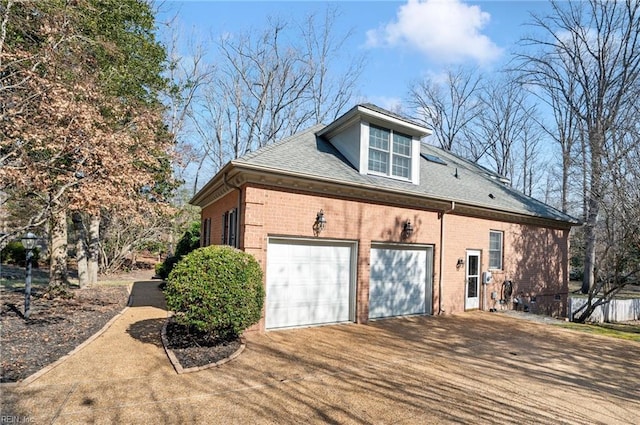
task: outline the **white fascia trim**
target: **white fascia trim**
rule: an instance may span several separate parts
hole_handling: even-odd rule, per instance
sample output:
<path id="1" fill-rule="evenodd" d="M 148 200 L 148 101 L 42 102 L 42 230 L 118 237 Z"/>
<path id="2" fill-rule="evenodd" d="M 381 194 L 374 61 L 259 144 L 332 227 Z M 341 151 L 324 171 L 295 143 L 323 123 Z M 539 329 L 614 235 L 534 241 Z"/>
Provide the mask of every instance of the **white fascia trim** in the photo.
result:
<path id="1" fill-rule="evenodd" d="M 361 105 L 357 105 L 342 116 L 325 127 L 316 134 L 320 137 L 324 136 L 330 138 L 346 126 L 351 124 L 354 120 L 359 119 L 373 120 L 375 125 L 387 125 L 393 128 L 397 128 L 409 135 L 421 138 L 432 134 L 431 130 L 423 126 L 379 112 L 370 109 Z"/>

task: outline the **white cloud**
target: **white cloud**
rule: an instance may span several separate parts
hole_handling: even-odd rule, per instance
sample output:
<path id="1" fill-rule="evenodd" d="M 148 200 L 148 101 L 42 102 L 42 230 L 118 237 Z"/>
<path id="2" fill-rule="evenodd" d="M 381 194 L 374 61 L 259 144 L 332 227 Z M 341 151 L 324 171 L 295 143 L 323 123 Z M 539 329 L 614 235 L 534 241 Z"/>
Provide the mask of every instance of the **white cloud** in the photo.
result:
<path id="1" fill-rule="evenodd" d="M 483 12 L 479 6 L 468 5 L 458 0 L 409 0 L 407 4 L 400 6 L 395 20 L 385 25 L 367 32 L 367 47 L 387 47 L 406 46 L 416 49 L 426 55 L 430 60 L 445 63 L 459 63 L 470 59 L 482 64 L 492 62 L 501 56 L 502 50 L 485 35 L 481 31 L 489 22 L 490 16 L 487 12 Z"/>

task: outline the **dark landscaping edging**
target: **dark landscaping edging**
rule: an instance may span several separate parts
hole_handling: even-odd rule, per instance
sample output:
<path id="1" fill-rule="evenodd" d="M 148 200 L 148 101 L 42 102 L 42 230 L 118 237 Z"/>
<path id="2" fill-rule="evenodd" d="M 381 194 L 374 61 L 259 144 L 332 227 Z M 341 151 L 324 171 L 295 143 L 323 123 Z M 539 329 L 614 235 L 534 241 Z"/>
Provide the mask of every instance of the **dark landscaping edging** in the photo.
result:
<path id="1" fill-rule="evenodd" d="M 240 338 L 241 345 L 237 350 L 228 357 L 213 363 L 201 366 L 187 368 L 183 368 L 176 356 L 170 348 L 166 334 L 166 330 L 169 320 L 167 320 L 163 326 L 161 334 L 162 343 L 166 353 L 175 370 L 179 374 L 196 372 L 215 367 L 218 367 L 238 357 L 244 350 L 246 346 L 246 342 L 244 338 Z"/>
<path id="2" fill-rule="evenodd" d="M 112 324 L 130 308 L 132 299 L 131 294 L 133 285 L 131 284 L 126 286 L 129 293 L 127 306 L 124 308 L 107 322 L 102 328 L 68 353 L 35 373 L 20 381 L 12 382 L 0 383 L 0 387 L 8 387 L 8 388 L 20 386 L 25 386 L 31 383 L 50 371 L 84 348 L 100 336 L 110 328 Z"/>

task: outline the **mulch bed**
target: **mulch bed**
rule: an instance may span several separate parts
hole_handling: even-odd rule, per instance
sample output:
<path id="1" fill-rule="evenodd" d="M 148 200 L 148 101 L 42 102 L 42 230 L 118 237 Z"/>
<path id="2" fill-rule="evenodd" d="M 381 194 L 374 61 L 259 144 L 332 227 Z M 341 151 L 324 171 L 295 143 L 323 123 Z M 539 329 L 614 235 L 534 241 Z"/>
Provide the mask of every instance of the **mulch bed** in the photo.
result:
<path id="1" fill-rule="evenodd" d="M 203 366 L 215 363 L 219 361 L 227 358 L 237 351 L 241 345 L 240 339 L 226 340 L 222 340 L 215 337 L 215 335 L 199 332 L 176 323 L 173 319 L 169 319 L 166 329 L 166 335 L 168 347 L 174 354 L 184 369 Z"/>
<path id="2" fill-rule="evenodd" d="M 30 319 L 26 321 L 22 315 L 24 307 L 24 294 L 22 290 L 10 291 L 0 290 L 0 382 L 17 382 L 23 380 L 72 351 L 98 331 L 127 305 L 128 291 L 126 286 L 96 286 L 86 289 L 71 289 L 73 297 L 68 299 L 49 299 L 45 297 L 43 289 L 36 288 L 32 291 Z M 238 350 L 242 344 L 239 339 L 227 341 L 192 331 L 170 320 L 167 326 L 168 345 L 184 369 L 205 366 L 227 358 Z"/>
<path id="3" fill-rule="evenodd" d="M 42 290 L 37 290 L 32 294 L 30 319 L 26 321 L 22 316 L 24 305 L 24 295 L 22 291 L 2 292 L 0 304 L 0 341 L 0 382 L 16 382 L 24 379 L 67 354 L 98 331 L 127 305 L 128 293 L 126 286 L 101 287 L 97 286 L 87 289 L 72 289 L 73 298 L 67 299 L 46 299 Z"/>

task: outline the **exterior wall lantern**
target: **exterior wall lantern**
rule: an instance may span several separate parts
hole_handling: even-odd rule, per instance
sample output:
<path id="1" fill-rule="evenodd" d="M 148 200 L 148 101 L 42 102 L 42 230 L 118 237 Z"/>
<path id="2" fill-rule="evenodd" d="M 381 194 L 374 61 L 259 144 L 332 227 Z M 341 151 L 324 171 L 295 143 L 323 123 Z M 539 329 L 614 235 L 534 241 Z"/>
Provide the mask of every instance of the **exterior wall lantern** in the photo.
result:
<path id="1" fill-rule="evenodd" d="M 26 268 L 25 291 L 24 314 L 24 318 L 28 320 L 30 313 L 31 282 L 31 274 L 33 253 L 38 237 L 34 234 L 29 232 L 24 236 L 22 237 L 21 242 L 24 247 L 26 251 Z"/>
<path id="2" fill-rule="evenodd" d="M 317 214 L 316 219 L 313 225 L 314 236 L 318 236 L 324 229 L 325 231 L 326 224 L 326 220 L 324 216 L 324 212 L 322 208 Z"/>
<path id="3" fill-rule="evenodd" d="M 413 227 L 409 219 L 404 223 L 403 228 L 402 235 L 401 235 L 403 239 L 408 239 L 413 233 Z"/>
<path id="4" fill-rule="evenodd" d="M 464 260 L 461 256 L 457 261 L 456 268 L 458 270 L 464 266 Z"/>

